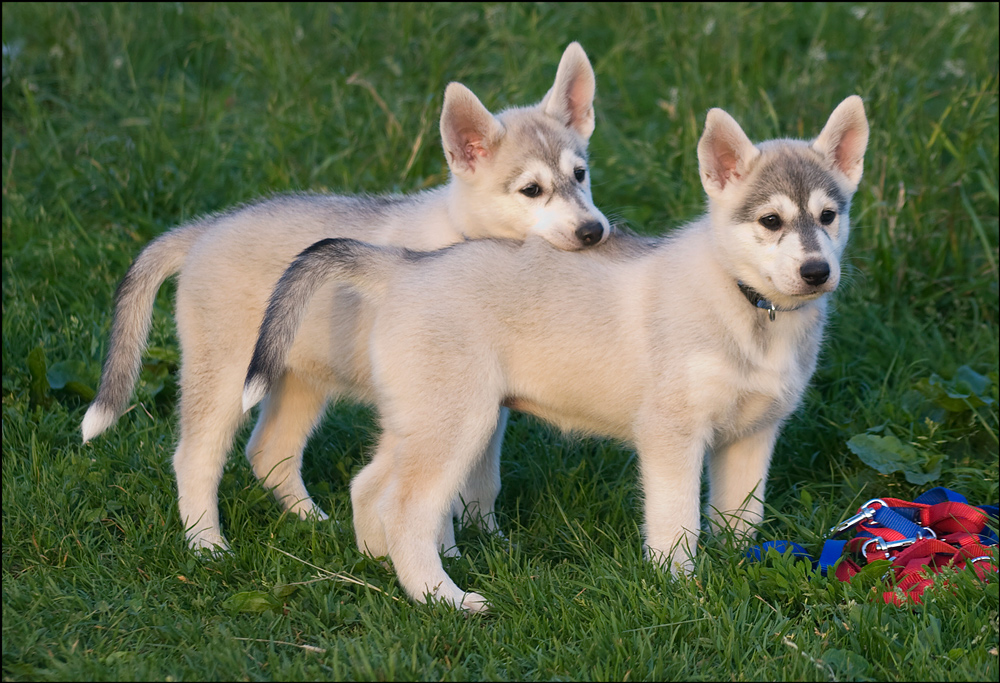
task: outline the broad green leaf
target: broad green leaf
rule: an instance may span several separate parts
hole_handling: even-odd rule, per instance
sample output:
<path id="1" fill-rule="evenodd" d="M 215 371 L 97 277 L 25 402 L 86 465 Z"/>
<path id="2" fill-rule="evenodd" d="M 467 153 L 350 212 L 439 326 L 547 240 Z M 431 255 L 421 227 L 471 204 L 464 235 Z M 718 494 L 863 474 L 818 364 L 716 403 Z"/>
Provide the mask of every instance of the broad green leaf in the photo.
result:
<path id="1" fill-rule="evenodd" d="M 68 381 L 86 382 L 86 365 L 81 361 L 60 361 L 49 366 L 46 372 L 46 376 L 49 384 L 52 389 L 63 389 Z"/>
<path id="2" fill-rule="evenodd" d="M 277 584 L 272 589 L 271 593 L 275 598 L 282 599 L 289 596 L 297 590 L 299 586 L 284 584 Z"/>
<path id="3" fill-rule="evenodd" d="M 912 418 L 922 423 L 927 419 L 939 424 L 943 424 L 947 418 L 949 412 L 943 406 L 927 397 L 923 392 L 914 389 L 906 392 L 900 400 L 900 406 Z"/>
<path id="4" fill-rule="evenodd" d="M 886 574 L 889 570 L 892 564 L 891 560 L 875 560 L 863 566 L 857 574 L 851 578 L 851 582 L 852 586 L 861 588 L 867 590 L 876 585 Z"/>
<path id="5" fill-rule="evenodd" d="M 140 400 L 155 400 L 158 405 L 164 405 L 171 404 L 176 397 L 177 389 L 176 364 L 171 361 L 151 360 L 143 363 L 137 387 L 137 394 Z"/>
<path id="6" fill-rule="evenodd" d="M 85 401 L 92 401 L 96 394 L 95 390 L 85 384 L 74 381 L 68 381 L 64 387 L 65 391 L 75 394 Z"/>
<path id="7" fill-rule="evenodd" d="M 964 365 L 957 369 L 955 374 L 951 380 L 946 380 L 934 373 L 928 378 L 920 380 L 916 386 L 917 390 L 948 411 L 958 413 L 985 405 L 992 405 L 994 400 L 986 395 L 991 383 L 990 378 L 976 372 L 968 366 Z"/>
<path id="8" fill-rule="evenodd" d="M 30 377 L 29 396 L 29 401 L 32 406 L 48 404 L 49 400 L 48 394 L 50 385 L 46 376 L 47 364 L 44 351 L 41 347 L 37 347 L 28 353 L 27 362 Z"/>
<path id="9" fill-rule="evenodd" d="M 925 628 L 918 632 L 917 641 L 925 648 L 936 653 L 940 653 L 943 649 L 941 621 L 938 617 L 932 614 L 927 614 L 928 624 Z"/>
<path id="10" fill-rule="evenodd" d="M 839 678 L 856 679 L 866 677 L 870 664 L 862 655 L 852 651 L 833 648 L 822 653 L 821 660 L 832 668 L 835 672 L 839 674 Z"/>
<path id="11" fill-rule="evenodd" d="M 180 358 L 178 350 L 174 348 L 151 346 L 146 348 L 145 353 L 147 357 L 155 359 L 156 362 L 166 364 L 172 371 L 178 367 Z"/>
<path id="12" fill-rule="evenodd" d="M 77 395 L 88 401 L 93 399 L 95 392 L 89 385 L 89 375 L 86 364 L 81 361 L 61 361 L 50 366 L 46 373 L 46 378 L 51 389 L 58 390 L 64 390 Z"/>
<path id="13" fill-rule="evenodd" d="M 278 598 L 269 593 L 260 591 L 245 591 L 233 595 L 223 601 L 222 606 L 227 609 L 234 612 L 240 612 L 261 613 L 267 611 L 279 611 L 283 603 Z"/>
<path id="14" fill-rule="evenodd" d="M 917 461 L 920 457 L 915 448 L 900 441 L 894 436 L 881 436 L 870 434 L 856 434 L 847 443 L 848 448 L 866 464 L 882 474 L 889 474 L 906 469 L 908 465 Z"/>
<path id="15" fill-rule="evenodd" d="M 916 485 L 923 485 L 940 477 L 942 456 L 924 453 L 909 444 L 904 443 L 894 436 L 881 436 L 870 434 L 857 434 L 847 442 L 847 447 L 867 465 L 885 476 L 902 470 L 907 481 Z"/>
<path id="16" fill-rule="evenodd" d="M 917 471 L 908 469 L 903 471 L 905 478 L 909 483 L 922 486 L 935 480 L 940 477 L 941 471 L 941 466 L 939 462 L 930 472 Z"/>
<path id="17" fill-rule="evenodd" d="M 957 369 L 951 383 L 956 391 L 976 395 L 985 399 L 985 394 L 990 385 L 990 380 L 989 378 L 974 371 L 967 365 L 963 365 Z"/>

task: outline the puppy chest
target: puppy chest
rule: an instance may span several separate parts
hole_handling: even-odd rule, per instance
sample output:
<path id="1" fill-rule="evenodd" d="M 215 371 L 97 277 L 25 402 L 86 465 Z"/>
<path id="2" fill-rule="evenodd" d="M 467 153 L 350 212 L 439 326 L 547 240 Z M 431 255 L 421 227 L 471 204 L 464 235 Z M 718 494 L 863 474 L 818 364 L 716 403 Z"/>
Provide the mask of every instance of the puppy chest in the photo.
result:
<path id="1" fill-rule="evenodd" d="M 775 396 L 753 391 L 739 393 L 727 406 L 721 406 L 717 419 L 716 432 L 724 439 L 740 437 L 758 430 L 783 418 L 788 411 L 786 402 Z"/>
<path id="2" fill-rule="evenodd" d="M 798 376 L 792 376 L 785 372 L 752 371 L 744 372 L 729 365 L 728 372 L 704 373 L 692 386 L 701 412 L 708 417 L 717 438 L 724 440 L 739 438 L 783 419 L 794 410 L 800 399 L 805 385 Z M 715 368 L 726 367 L 717 364 Z"/>

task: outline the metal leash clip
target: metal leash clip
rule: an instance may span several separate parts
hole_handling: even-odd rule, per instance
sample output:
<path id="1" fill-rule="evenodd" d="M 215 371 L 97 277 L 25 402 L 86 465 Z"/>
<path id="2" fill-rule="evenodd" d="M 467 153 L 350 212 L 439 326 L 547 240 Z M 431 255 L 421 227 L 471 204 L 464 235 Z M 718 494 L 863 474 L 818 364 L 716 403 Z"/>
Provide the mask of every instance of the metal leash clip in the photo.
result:
<path id="1" fill-rule="evenodd" d="M 879 508 L 870 507 L 875 503 L 879 503 L 883 507 L 889 507 L 882 499 L 877 498 L 868 501 L 864 504 L 859 512 L 841 523 L 831 528 L 830 535 L 836 535 L 847 529 L 848 529 L 865 520 L 869 520 L 873 519 L 876 512 Z"/>
<path id="2" fill-rule="evenodd" d="M 937 538 L 935 533 L 931 528 L 923 527 L 921 531 L 918 531 L 916 537 L 910 537 L 893 541 L 886 541 L 880 537 L 874 537 L 866 541 L 862 546 L 861 553 L 865 560 L 868 560 L 867 553 L 871 544 L 875 543 L 875 549 L 880 552 L 886 552 L 890 550 L 909 546 L 921 540 Z M 891 561 L 896 559 L 894 555 L 888 558 Z"/>
<path id="3" fill-rule="evenodd" d="M 869 551 L 869 547 L 873 542 L 875 545 L 875 549 L 880 552 L 886 552 L 890 550 L 911 545 L 918 539 L 914 538 L 907 538 L 894 541 L 886 541 L 880 537 L 874 537 L 863 543 L 861 553 L 867 562 L 868 558 L 867 553 Z M 894 555 L 886 559 L 895 560 Z"/>

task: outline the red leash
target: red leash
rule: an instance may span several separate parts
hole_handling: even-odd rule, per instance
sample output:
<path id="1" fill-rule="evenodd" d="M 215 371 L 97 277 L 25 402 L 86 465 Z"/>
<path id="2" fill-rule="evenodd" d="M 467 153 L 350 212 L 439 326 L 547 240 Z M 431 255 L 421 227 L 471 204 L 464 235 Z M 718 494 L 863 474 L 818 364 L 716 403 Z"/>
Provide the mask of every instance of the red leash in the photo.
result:
<path id="1" fill-rule="evenodd" d="M 991 513 L 996 517 L 996 506 L 975 507 L 967 503 L 962 495 L 938 486 L 923 494 L 913 502 L 890 498 L 875 499 L 862 506 L 856 515 L 831 530 L 834 535 L 856 526 L 857 535 L 845 544 L 843 559 L 836 565 L 835 576 L 842 581 L 848 581 L 859 572 L 864 564 L 879 560 L 891 560 L 889 572 L 894 576 L 895 590 L 882 593 L 887 604 L 921 603 L 924 590 L 935 582 L 932 576 L 948 566 L 961 570 L 971 566 L 981 580 L 985 580 L 989 574 L 998 572 L 998 566 L 989 546 L 996 547 L 998 537 L 986 526 Z"/>
<path id="2" fill-rule="evenodd" d="M 868 563 L 885 559 L 892 562 L 885 576 L 892 575 L 896 589 L 882 593 L 886 604 L 921 603 L 923 592 L 934 583 L 933 575 L 946 567 L 964 569 L 971 566 L 981 581 L 999 571 L 995 553 L 998 542 L 997 534 L 986 525 L 991 517 L 997 524 L 998 506 L 972 506 L 962 495 L 944 487 L 936 487 L 922 494 L 912 502 L 891 498 L 872 499 L 859 508 L 856 514 L 831 529 L 831 537 L 853 529 L 856 535 L 847 541 L 830 538 L 824 544 L 819 560 L 814 560 L 804 546 L 786 541 L 770 541 L 750 548 L 745 555 L 752 561 L 760 561 L 769 548 L 782 553 L 790 551 L 794 556 L 810 560 L 824 576 L 834 567 L 835 576 L 842 581 L 849 581 Z"/>

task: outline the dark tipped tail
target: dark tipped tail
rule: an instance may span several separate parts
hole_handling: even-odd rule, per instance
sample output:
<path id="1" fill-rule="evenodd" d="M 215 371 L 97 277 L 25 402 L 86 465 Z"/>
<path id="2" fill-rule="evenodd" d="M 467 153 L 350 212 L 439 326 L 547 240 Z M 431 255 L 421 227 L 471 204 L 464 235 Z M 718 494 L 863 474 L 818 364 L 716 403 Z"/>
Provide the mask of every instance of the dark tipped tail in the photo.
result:
<path id="1" fill-rule="evenodd" d="M 290 351 L 311 299 L 322 286 L 332 280 L 349 283 L 367 291 L 378 290 L 386 280 L 384 266 L 394 262 L 403 254 L 404 250 L 375 246 L 354 240 L 338 238 L 322 240 L 312 245 L 299 254 L 279 280 L 270 298 L 259 332 L 253 356 L 248 369 L 243 396 L 243 408 L 245 412 L 264 398 L 283 373 Z"/>

